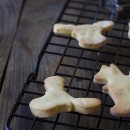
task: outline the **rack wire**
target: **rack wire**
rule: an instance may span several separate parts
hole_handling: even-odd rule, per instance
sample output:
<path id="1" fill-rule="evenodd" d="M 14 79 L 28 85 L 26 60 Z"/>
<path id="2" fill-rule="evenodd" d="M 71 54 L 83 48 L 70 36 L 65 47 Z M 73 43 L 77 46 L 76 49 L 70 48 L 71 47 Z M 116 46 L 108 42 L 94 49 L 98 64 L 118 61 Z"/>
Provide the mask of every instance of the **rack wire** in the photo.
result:
<path id="1" fill-rule="evenodd" d="M 67 36 L 62 36 L 56 35 L 51 31 L 45 45 L 42 49 L 36 61 L 34 72 L 30 73 L 21 91 L 11 112 L 5 125 L 5 130 L 23 130 L 26 125 L 27 130 L 41 130 L 39 129 L 48 130 L 59 130 L 63 129 L 72 130 L 118 130 L 126 130 L 130 129 L 130 118 L 115 117 L 110 114 L 109 109 L 113 106 L 113 102 L 109 96 L 101 92 L 101 86 L 93 83 L 93 78 L 94 74 L 98 72 L 102 64 L 106 64 L 115 63 L 126 75 L 129 71 L 130 63 L 130 45 L 127 36 L 128 29 L 126 20 L 122 21 L 114 20 L 115 26 L 113 30 L 105 34 L 108 37 L 109 41 L 107 45 L 100 49 L 92 49 L 94 50 L 80 48 L 77 44 L 77 41 Z M 66 79 L 66 83 L 65 90 L 69 93 L 75 96 L 76 92 L 76 96 L 89 97 L 93 96 L 102 99 L 102 105 L 100 113 L 85 115 L 73 112 L 69 113 L 63 113 L 51 118 L 38 118 L 33 116 L 30 111 L 28 105 L 31 100 L 35 97 L 43 96 L 45 91 L 42 91 L 44 83 L 42 80 L 38 80 L 38 76 L 40 72 L 40 67 L 45 65 L 41 63 L 43 59 L 44 62 L 44 55 L 53 56 L 53 58 L 58 55 L 59 59 L 55 67 L 53 75 L 57 75 L 62 76 Z M 103 1 L 99 0 L 94 1 L 88 0 L 67 0 L 63 8 L 57 21 L 56 22 L 79 24 L 92 23 L 100 20 L 109 19 L 113 19 L 114 15 L 113 11 L 109 11 L 101 7 Z M 62 68 L 68 68 L 64 72 Z M 59 48 L 63 48 L 60 51 Z M 31 91 L 33 87 L 34 91 Z"/>

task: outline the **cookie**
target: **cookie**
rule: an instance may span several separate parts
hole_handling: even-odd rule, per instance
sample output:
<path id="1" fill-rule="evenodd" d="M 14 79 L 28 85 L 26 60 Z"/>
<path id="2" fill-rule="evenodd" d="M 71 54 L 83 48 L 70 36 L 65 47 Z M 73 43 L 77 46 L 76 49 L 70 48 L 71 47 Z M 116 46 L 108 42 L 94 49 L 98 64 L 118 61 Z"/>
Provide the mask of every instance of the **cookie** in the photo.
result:
<path id="1" fill-rule="evenodd" d="M 130 116 L 130 75 L 125 75 L 118 69 L 116 65 L 112 64 L 109 66 L 103 65 L 100 70 L 94 77 L 94 82 L 97 83 L 102 84 L 106 84 L 103 87 L 103 92 L 109 94 L 113 100 L 115 104 L 111 109 L 110 107 L 110 112 L 112 115 L 119 116 Z"/>
<path id="2" fill-rule="evenodd" d="M 78 40 L 79 44 L 80 47 L 85 48 L 93 49 L 94 48 L 100 48 L 106 44 L 107 42 L 107 38 L 101 34 L 104 32 L 110 30 L 113 28 L 114 24 L 112 21 L 100 21 L 92 24 L 77 25 L 73 25 L 69 24 L 67 25 L 59 23 L 55 24 L 53 30 L 54 33 L 64 35 L 69 35 L 73 38 Z"/>
<path id="3" fill-rule="evenodd" d="M 49 77 L 43 82 L 45 83 L 44 86 L 46 91 L 44 96 L 34 99 L 30 102 L 29 106 L 31 111 L 34 116 L 39 117 L 48 117 L 56 115 L 59 113 L 64 112 L 69 112 L 73 111 L 78 112 L 84 114 L 88 114 L 99 111 L 101 103 L 99 99 L 93 98 L 75 98 L 71 96 L 66 92 L 64 90 L 64 80 L 62 77 L 56 76 L 51 76 L 53 77 Z"/>

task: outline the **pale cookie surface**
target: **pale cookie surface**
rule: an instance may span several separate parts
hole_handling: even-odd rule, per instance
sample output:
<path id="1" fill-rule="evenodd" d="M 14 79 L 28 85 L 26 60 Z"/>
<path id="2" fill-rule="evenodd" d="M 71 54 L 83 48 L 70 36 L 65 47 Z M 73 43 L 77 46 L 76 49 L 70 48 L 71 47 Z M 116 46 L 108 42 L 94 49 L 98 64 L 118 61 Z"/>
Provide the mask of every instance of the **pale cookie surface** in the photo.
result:
<path id="1" fill-rule="evenodd" d="M 57 76 L 53 76 L 48 78 L 44 80 L 45 85 L 45 87 L 44 85 L 46 91 L 45 95 L 39 98 L 34 99 L 30 102 L 29 106 L 34 116 L 39 117 L 48 117 L 56 115 L 59 113 L 64 112 L 69 112 L 74 111 L 79 112 L 83 114 L 88 114 L 99 111 L 101 103 L 99 99 L 93 98 L 75 98 L 71 96 L 66 92 L 62 89 L 64 89 L 64 79 L 61 77 Z"/>
<path id="2" fill-rule="evenodd" d="M 96 83 L 105 84 L 107 84 L 103 86 L 103 92 L 109 94 L 113 100 L 115 104 L 110 110 L 110 112 L 112 115 L 119 116 L 130 116 L 130 75 L 125 75 L 118 69 L 116 65 L 112 64 L 109 66 L 103 65 L 100 70 L 94 77 L 94 82 Z"/>
<path id="3" fill-rule="evenodd" d="M 53 32 L 57 34 L 67 35 L 71 35 L 71 37 L 77 39 L 79 43 L 79 46 L 83 48 L 88 48 L 90 49 L 95 48 L 99 48 L 106 44 L 107 42 L 107 41 L 106 37 L 101 34 L 104 32 L 110 30 L 113 28 L 114 24 L 112 21 L 100 21 L 98 22 L 97 22 L 93 24 L 76 25 L 72 25 L 70 24 L 66 25 L 64 24 L 58 23 L 54 25 Z"/>

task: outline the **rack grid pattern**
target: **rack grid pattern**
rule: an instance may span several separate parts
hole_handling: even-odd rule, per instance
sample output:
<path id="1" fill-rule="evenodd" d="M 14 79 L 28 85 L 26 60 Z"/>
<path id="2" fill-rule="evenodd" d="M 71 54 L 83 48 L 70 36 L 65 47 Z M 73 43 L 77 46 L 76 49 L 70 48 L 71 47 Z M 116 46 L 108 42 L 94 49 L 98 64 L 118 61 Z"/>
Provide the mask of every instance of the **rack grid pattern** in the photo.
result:
<path id="1" fill-rule="evenodd" d="M 73 39 L 68 36 L 60 36 L 55 34 L 51 31 L 49 35 L 45 45 L 42 49 L 38 57 L 35 65 L 35 69 L 33 73 L 30 73 L 19 95 L 13 108 L 5 125 L 5 130 L 15 130 L 16 126 L 15 126 L 14 122 L 19 122 L 19 129 L 22 129 L 22 123 L 27 126 L 27 130 L 36 130 L 41 129 L 56 130 L 60 129 L 75 130 L 105 130 L 110 129 L 115 130 L 130 129 L 129 122 L 130 124 L 130 118 L 115 117 L 109 114 L 109 109 L 114 105 L 110 97 L 101 91 L 101 86 L 93 83 L 93 78 L 94 74 L 98 72 L 101 66 L 101 65 L 105 64 L 109 65 L 111 63 L 115 63 L 126 75 L 129 71 L 130 63 L 130 48 L 129 41 L 127 37 L 128 28 L 126 20 L 119 21 L 114 19 L 114 15 L 113 11 L 110 11 L 101 7 L 101 0 L 92 1 L 90 0 L 67 0 L 59 17 L 57 21 L 68 24 L 78 24 L 93 23 L 97 21 L 106 19 L 110 20 L 114 20 L 115 26 L 113 30 L 104 34 L 108 37 L 109 41 L 107 45 L 100 49 L 85 49 L 81 48 L 77 45 L 77 41 Z M 84 97 L 92 97 L 92 96 L 100 98 L 102 101 L 101 111 L 95 114 L 83 115 L 75 112 L 58 114 L 57 116 L 50 118 L 42 118 L 42 119 L 35 117 L 30 113 L 28 105 L 29 101 L 25 102 L 23 100 L 26 95 L 30 100 L 33 99 L 31 96 L 38 97 L 43 95 L 44 93 L 41 92 L 41 88 L 39 88 L 39 91 L 33 92 L 28 89 L 32 84 L 35 85 L 43 86 L 45 82 L 37 80 L 41 63 L 42 58 L 45 54 L 47 55 L 60 56 L 60 59 L 55 70 L 54 75 L 58 75 L 69 79 L 69 83 L 65 86 L 65 90 L 69 93 L 72 91 L 78 91 L 82 93 Z M 72 82 L 77 82 L 85 82 L 85 87 L 83 88 L 74 86 Z M 61 67 L 68 68 L 68 70 L 73 70 L 72 73 L 63 73 L 60 69 Z M 57 48 L 61 47 L 63 51 L 55 51 L 47 48 L 52 47 Z M 73 64 L 67 64 L 70 62 L 63 62 L 65 58 L 70 58 L 68 59 L 76 62 Z M 73 117 L 71 123 L 64 119 L 63 116 L 68 116 L 69 121 L 69 117 Z M 82 72 L 83 71 L 88 73 L 88 76 L 83 76 L 83 74 L 77 75 L 78 71 Z M 58 44 L 61 39 L 68 42 L 64 44 Z M 73 50 L 77 52 L 68 54 L 69 49 L 71 51 Z M 52 40 L 52 39 L 56 38 L 56 41 Z M 20 112 L 24 110 L 26 112 Z M 84 63 L 87 62 L 87 65 Z"/>

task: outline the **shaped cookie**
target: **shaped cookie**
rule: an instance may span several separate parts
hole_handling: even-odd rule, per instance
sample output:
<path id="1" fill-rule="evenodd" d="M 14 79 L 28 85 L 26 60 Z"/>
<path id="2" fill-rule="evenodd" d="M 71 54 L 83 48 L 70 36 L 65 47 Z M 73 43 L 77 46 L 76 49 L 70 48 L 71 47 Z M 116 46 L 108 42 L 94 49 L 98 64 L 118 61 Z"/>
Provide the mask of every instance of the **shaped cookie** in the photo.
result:
<path id="1" fill-rule="evenodd" d="M 71 37 L 77 39 L 79 43 L 79 46 L 83 48 L 88 48 L 90 49 L 95 48 L 99 48 L 106 44 L 107 42 L 107 41 L 106 37 L 101 34 L 104 32 L 110 30 L 113 28 L 114 24 L 112 21 L 100 21 L 98 22 L 97 22 L 93 24 L 77 25 L 73 25 L 69 24 L 67 25 L 59 23 L 58 23 L 54 25 L 53 32 L 57 34 L 67 35 L 71 35 Z"/>
<path id="2" fill-rule="evenodd" d="M 130 75 L 125 75 L 118 69 L 116 65 L 112 64 L 109 66 L 103 65 L 100 70 L 94 77 L 94 81 L 95 83 L 106 84 L 103 87 L 103 92 L 109 94 L 113 100 L 115 104 L 110 110 L 110 112 L 112 115 L 119 116 L 130 116 Z"/>
<path id="3" fill-rule="evenodd" d="M 64 112 L 69 112 L 73 111 L 82 113 L 83 114 L 88 114 L 99 111 L 101 103 L 99 99 L 93 98 L 75 98 L 71 96 L 66 92 L 64 90 L 64 79 L 61 77 L 57 76 L 53 76 L 48 78 L 44 80 L 45 85 L 44 86 L 46 91 L 45 95 L 39 98 L 34 99 L 30 102 L 29 106 L 34 116 L 39 117 L 48 117 L 56 115 L 59 113 Z"/>

